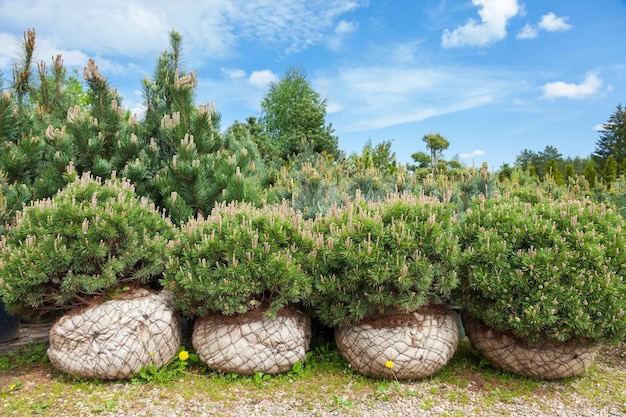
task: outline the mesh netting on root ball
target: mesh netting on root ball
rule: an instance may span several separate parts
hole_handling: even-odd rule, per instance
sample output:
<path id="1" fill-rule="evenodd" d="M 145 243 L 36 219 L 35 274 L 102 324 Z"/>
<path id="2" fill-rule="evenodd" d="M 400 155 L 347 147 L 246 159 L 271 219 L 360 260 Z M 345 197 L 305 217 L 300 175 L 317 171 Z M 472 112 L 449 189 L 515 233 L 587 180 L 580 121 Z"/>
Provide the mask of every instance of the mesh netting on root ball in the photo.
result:
<path id="1" fill-rule="evenodd" d="M 495 367 L 507 371 L 526 376 L 544 379 L 558 379 L 578 375 L 584 372 L 594 361 L 598 346 L 578 340 L 563 342 L 543 341 L 533 345 L 528 345 L 512 337 L 506 333 L 494 331 L 480 320 L 462 311 L 462 318 L 465 332 L 472 346 L 477 350 Z"/>
<path id="2" fill-rule="evenodd" d="M 446 365 L 455 352 L 458 342 L 458 326 L 456 313 L 445 306 L 430 306 L 411 313 L 405 313 L 373 319 L 367 319 L 357 324 L 338 327 L 335 331 L 335 338 L 341 354 L 351 365 L 352 369 L 366 376 L 405 379 L 421 379 L 431 375 Z"/>
<path id="3" fill-rule="evenodd" d="M 60 318 L 51 328 L 48 355 L 53 366 L 62 371 L 76 376 L 88 378 L 111 379 L 130 378 L 144 366 L 153 365 L 160 368 L 175 356 L 181 342 L 181 333 L 179 320 L 172 304 L 172 293 L 168 291 L 153 293 L 146 290 L 136 290 L 122 299 L 114 300 Z"/>
<path id="4" fill-rule="evenodd" d="M 260 372 L 267 374 L 276 374 L 290 371 L 295 363 L 304 360 L 311 338 L 311 323 L 309 317 L 293 308 L 289 307 L 279 311 L 276 318 L 265 318 L 261 310 L 254 310 L 247 313 L 231 316 L 212 314 L 201 318 L 196 321 L 192 338 L 193 347 L 201 360 L 211 368 L 219 371 L 250 375 Z"/>

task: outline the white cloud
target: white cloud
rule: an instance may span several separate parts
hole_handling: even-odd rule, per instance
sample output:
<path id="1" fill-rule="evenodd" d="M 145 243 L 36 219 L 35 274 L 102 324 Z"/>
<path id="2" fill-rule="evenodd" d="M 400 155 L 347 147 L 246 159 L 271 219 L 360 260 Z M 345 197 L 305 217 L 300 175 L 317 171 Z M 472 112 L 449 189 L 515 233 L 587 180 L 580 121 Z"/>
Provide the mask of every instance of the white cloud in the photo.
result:
<path id="1" fill-rule="evenodd" d="M 535 27 L 527 23 L 518 33 L 516 37 L 518 39 L 532 39 L 538 37 L 539 33 L 539 30 Z"/>
<path id="2" fill-rule="evenodd" d="M 542 16 L 538 24 L 534 26 L 528 23 L 520 30 L 516 37 L 518 39 L 532 39 L 538 37 L 540 30 L 550 31 L 548 32 L 565 31 L 571 29 L 573 26 L 567 23 L 568 17 L 558 17 L 553 13 L 551 12 Z"/>
<path id="3" fill-rule="evenodd" d="M 472 0 L 472 3 L 476 6 L 482 7 L 479 12 L 481 19 L 480 23 L 470 18 L 466 24 L 457 28 L 452 31 L 445 29 L 442 37 L 442 46 L 447 48 L 451 47 L 474 46 L 486 46 L 505 38 L 506 34 L 506 27 L 508 20 L 518 14 L 521 10 L 517 3 L 517 0 Z"/>
<path id="4" fill-rule="evenodd" d="M 556 31 L 565 31 L 571 29 L 572 25 L 568 24 L 567 21 L 570 17 L 558 17 L 552 12 L 543 16 L 538 24 L 538 27 L 547 31 L 553 32 Z"/>
<path id="5" fill-rule="evenodd" d="M 0 68 L 4 68 L 9 66 L 9 63 L 12 63 L 15 59 L 17 55 L 19 48 L 18 39 L 14 35 L 4 32 L 0 32 Z"/>
<path id="6" fill-rule="evenodd" d="M 228 77 L 228 78 L 233 79 L 245 78 L 247 74 L 244 70 L 240 69 L 230 68 L 225 68 L 223 67 L 219 70 L 224 74 Z"/>
<path id="7" fill-rule="evenodd" d="M 517 77 L 513 74 L 506 74 L 469 68 L 403 66 L 397 64 L 393 66 L 377 67 L 344 67 L 334 74 L 315 78 L 312 82 L 313 88 L 328 99 L 329 114 L 333 113 L 333 125 L 345 132 L 352 132 L 383 128 L 396 125 L 424 120 L 432 117 L 478 107 L 505 100 L 507 95 L 521 89 Z"/>
<path id="8" fill-rule="evenodd" d="M 594 126 L 593 125 L 593 130 L 599 132 L 605 131 L 606 129 L 604 124 L 599 124 Z"/>
<path id="9" fill-rule="evenodd" d="M 5 22 L 11 22 L 11 27 L 36 28 L 38 41 L 47 39 L 51 44 L 71 50 L 79 50 L 91 56 L 121 55 L 133 59 L 151 59 L 167 47 L 169 31 L 173 29 L 183 34 L 185 51 L 196 51 L 216 57 L 228 56 L 236 52 L 241 41 L 253 41 L 257 44 L 278 49 L 287 53 L 300 51 L 314 44 L 321 43 L 328 36 L 333 34 L 342 15 L 366 4 L 366 0 L 318 0 L 313 2 L 261 0 L 245 2 L 233 0 L 213 0 L 209 2 L 182 0 L 173 3 L 162 0 L 135 0 L 131 2 L 112 2 L 108 0 L 92 0 L 88 5 L 78 0 L 55 1 L 43 0 L 32 0 L 28 2 L 0 1 L 0 14 Z M 0 41 L 0 60 L 4 59 L 6 43 Z M 194 57 L 188 52 L 187 56 L 191 61 Z M 342 30 L 349 29 L 349 25 L 343 25 Z"/>
<path id="10" fill-rule="evenodd" d="M 459 156 L 460 159 L 474 159 L 474 158 L 479 156 L 483 156 L 487 154 L 484 150 L 477 149 L 467 153 L 460 153 Z"/>
<path id="11" fill-rule="evenodd" d="M 335 33 L 340 34 L 352 33 L 356 30 L 357 26 L 355 23 L 346 21 L 345 20 L 341 20 L 338 24 L 335 29 Z"/>
<path id="12" fill-rule="evenodd" d="M 591 97 L 598 93 L 603 83 L 598 77 L 590 73 L 581 84 L 566 83 L 562 81 L 548 83 L 543 86 L 543 93 L 542 98 L 547 99 L 565 98 L 574 99 L 583 99 Z"/>
<path id="13" fill-rule="evenodd" d="M 258 71 L 253 71 L 250 76 L 248 81 L 253 85 L 260 88 L 264 88 L 268 86 L 271 82 L 277 82 L 279 78 L 270 70 L 262 70 Z"/>

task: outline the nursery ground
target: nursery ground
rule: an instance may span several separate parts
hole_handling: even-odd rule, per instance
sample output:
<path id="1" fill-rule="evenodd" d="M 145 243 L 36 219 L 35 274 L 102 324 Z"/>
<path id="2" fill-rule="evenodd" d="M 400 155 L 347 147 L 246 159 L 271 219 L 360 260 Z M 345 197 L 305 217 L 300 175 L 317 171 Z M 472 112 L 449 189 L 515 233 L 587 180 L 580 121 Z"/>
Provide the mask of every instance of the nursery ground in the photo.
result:
<path id="1" fill-rule="evenodd" d="M 258 375 L 248 377 L 212 372 L 197 366 L 191 367 L 171 378 L 160 381 L 118 381 L 106 382 L 73 378 L 54 370 L 47 361 L 44 344 L 32 344 L 15 354 L 0 356 L 0 416 L 83 416 L 87 415 L 122 416 L 387 416 L 626 416 L 626 345 L 603 348 L 591 368 L 582 376 L 559 381 L 543 381 L 514 375 L 493 369 L 473 351 L 467 341 L 460 342 L 457 352 L 448 365 L 428 379 L 416 381 L 400 382 L 367 378 L 354 373 L 341 358 L 331 340 L 314 346 L 307 363 L 296 372 L 274 377 Z"/>

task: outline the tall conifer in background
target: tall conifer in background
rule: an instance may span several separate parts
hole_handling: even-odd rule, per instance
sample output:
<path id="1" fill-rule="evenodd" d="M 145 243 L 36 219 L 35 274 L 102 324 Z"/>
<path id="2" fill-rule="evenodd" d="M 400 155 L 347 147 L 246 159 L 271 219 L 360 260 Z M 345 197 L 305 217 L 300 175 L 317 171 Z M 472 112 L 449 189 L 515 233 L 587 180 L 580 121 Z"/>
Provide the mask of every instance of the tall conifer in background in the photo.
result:
<path id="1" fill-rule="evenodd" d="M 157 78 L 153 81 L 146 80 L 144 94 L 146 108 L 145 131 L 149 134 L 154 134 L 154 141 L 158 149 L 159 168 L 154 181 L 157 204 L 167 209 L 174 222 L 178 223 L 196 215 L 207 216 L 217 201 L 259 201 L 259 193 L 257 189 L 258 150 L 254 142 L 247 137 L 224 135 L 219 130 L 220 115 L 213 104 L 196 106 L 194 102 L 194 90 L 197 85 L 197 71 L 187 73 L 180 68 L 182 39 L 179 33 L 171 32 L 170 37 L 170 50 L 163 53 L 158 61 L 155 73 Z M 165 112 L 156 130 L 155 123 L 158 112 Z"/>

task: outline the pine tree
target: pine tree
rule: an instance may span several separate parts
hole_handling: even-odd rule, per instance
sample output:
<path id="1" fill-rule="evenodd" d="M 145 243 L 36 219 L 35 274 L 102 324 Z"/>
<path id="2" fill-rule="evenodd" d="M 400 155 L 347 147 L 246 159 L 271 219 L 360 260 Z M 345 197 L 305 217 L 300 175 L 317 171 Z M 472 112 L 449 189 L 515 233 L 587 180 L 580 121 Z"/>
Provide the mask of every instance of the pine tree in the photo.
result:
<path id="1" fill-rule="evenodd" d="M 289 155 L 300 153 L 310 144 L 315 152 L 325 152 L 335 157 L 339 155 L 338 146 L 338 138 L 333 135 L 332 125 L 325 125 L 326 101 L 316 91 L 312 89 L 303 69 L 296 67 L 290 67 L 278 82 L 271 83 L 269 91 L 264 98 L 261 105 L 265 127 L 272 141 L 277 145 L 278 157 L 285 159 Z"/>
<path id="2" fill-rule="evenodd" d="M 174 79 L 176 72 L 181 67 L 182 43 L 182 36 L 177 32 L 172 30 L 169 35 L 170 44 L 170 48 L 162 53 L 157 62 L 153 78 L 153 80 L 147 77 L 143 81 L 143 88 L 144 104 L 146 108 L 144 126 L 145 130 L 145 134 L 147 138 L 157 137 L 163 115 L 170 114 L 178 110 L 173 108 L 173 97 Z M 164 154 L 162 159 L 168 159 L 168 155 Z"/>
<path id="3" fill-rule="evenodd" d="M 243 201 L 254 202 L 260 201 L 257 182 L 258 151 L 255 144 L 248 138 L 223 135 L 219 128 L 220 116 L 214 105 L 201 105 L 196 107 L 194 103 L 194 90 L 197 85 L 197 71 L 187 73 L 179 68 L 174 69 L 169 65 L 180 62 L 182 39 L 177 33 L 171 32 L 171 42 L 172 50 L 163 54 L 157 65 L 158 82 L 152 84 L 150 91 L 157 94 L 151 105 L 152 111 L 158 108 L 168 111 L 162 118 L 154 135 L 154 142 L 158 150 L 159 169 L 154 178 L 157 203 L 168 211 L 175 224 L 186 221 L 191 217 L 208 215 L 217 202 Z M 152 122 L 148 117 L 145 122 L 145 131 L 150 133 Z M 167 73 L 173 69 L 172 79 Z"/>

